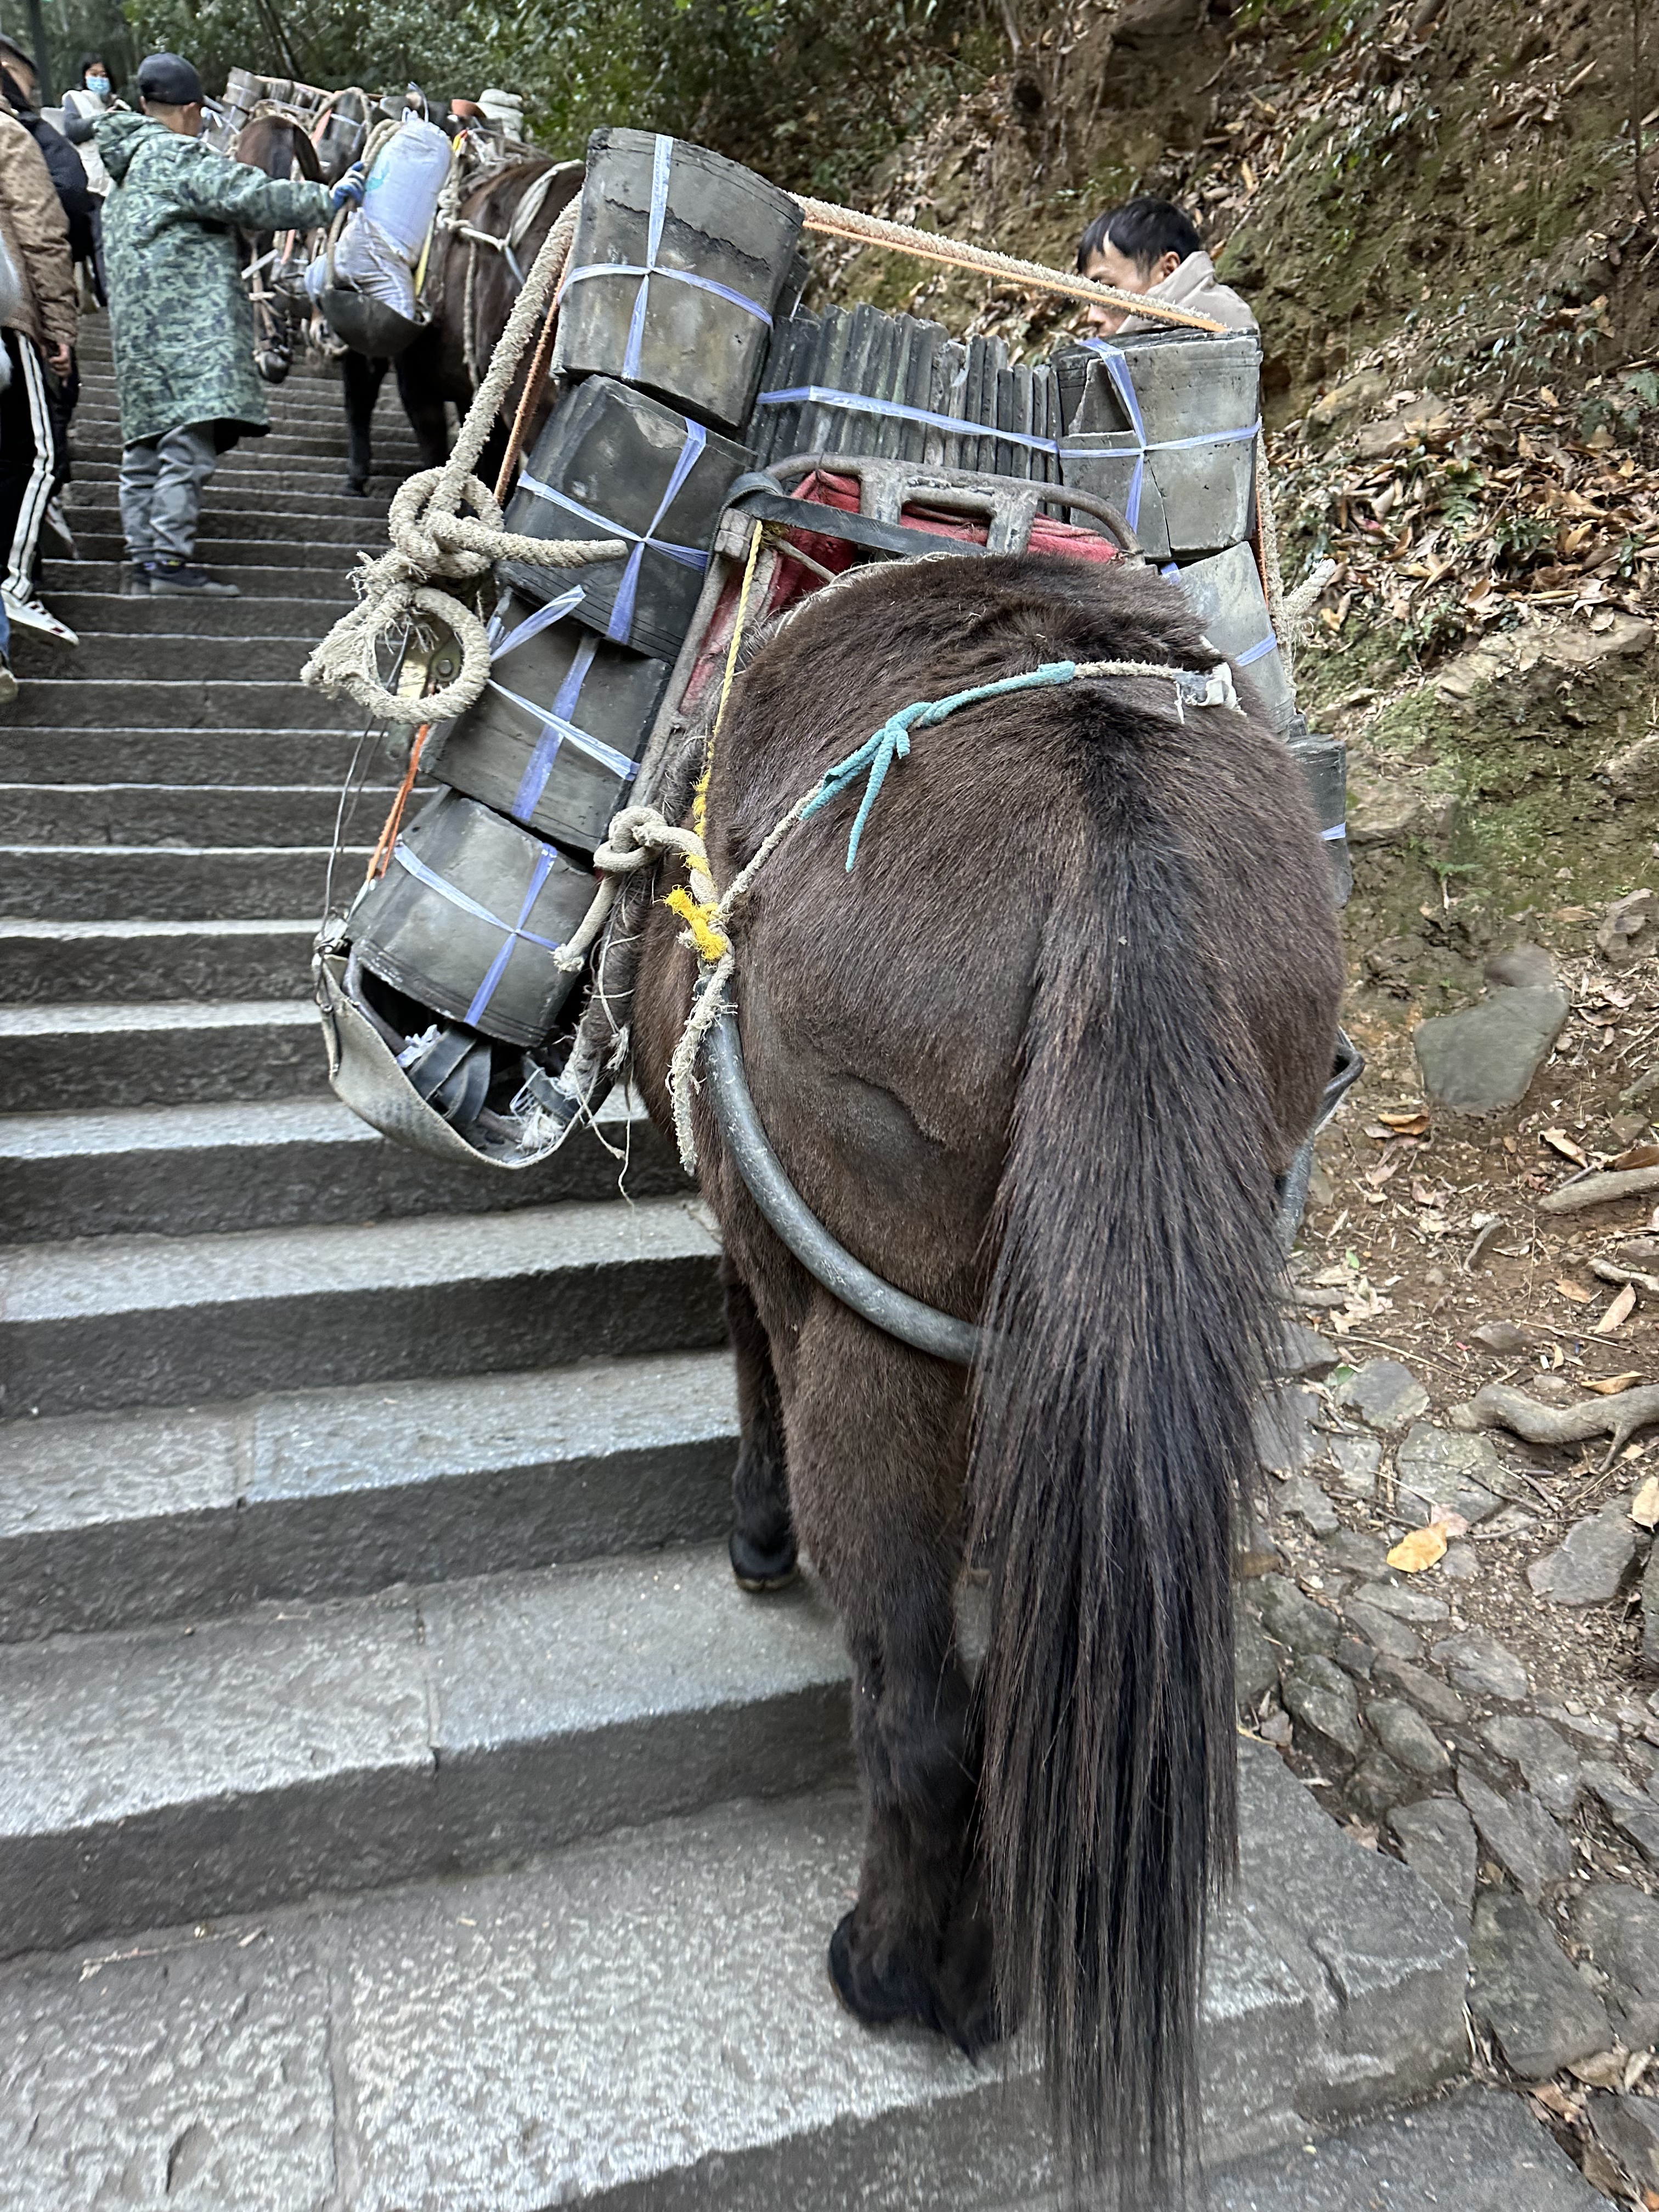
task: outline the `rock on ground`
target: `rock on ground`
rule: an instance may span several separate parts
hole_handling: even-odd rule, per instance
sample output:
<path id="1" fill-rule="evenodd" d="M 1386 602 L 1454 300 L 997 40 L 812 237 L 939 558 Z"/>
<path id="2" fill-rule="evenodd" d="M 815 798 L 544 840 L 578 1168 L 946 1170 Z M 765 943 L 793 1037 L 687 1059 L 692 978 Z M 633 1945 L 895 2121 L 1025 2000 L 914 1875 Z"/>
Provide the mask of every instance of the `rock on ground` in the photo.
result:
<path id="1" fill-rule="evenodd" d="M 1431 1018 L 1419 1024 L 1413 1040 L 1427 1094 L 1433 1103 L 1453 1113 L 1480 1116 L 1504 1111 L 1521 1103 L 1566 1021 L 1571 1002 L 1560 988 L 1501 987 L 1494 989 L 1479 1004 L 1456 1014 Z"/>
<path id="2" fill-rule="evenodd" d="M 1614 1825 L 1634 1844 L 1651 1865 L 1659 1869 L 1659 1802 L 1632 1787 L 1616 1768 L 1601 1762 L 1586 1762 L 1583 1771 L 1585 1783 Z"/>
<path id="3" fill-rule="evenodd" d="M 1376 1661 L 1372 1674 L 1379 1686 L 1392 1689 L 1409 1698 L 1431 1718 L 1449 1726 L 1462 1723 L 1468 1717 L 1468 1707 L 1459 1693 L 1422 1668 L 1385 1655 Z"/>
<path id="4" fill-rule="evenodd" d="M 1578 1758 L 1560 1732 L 1547 1720 L 1530 1716 L 1503 1715 L 1487 1723 L 1482 1731 L 1486 1742 L 1502 1757 L 1518 1766 L 1529 1790 L 1550 1812 L 1563 1819 L 1571 1818 L 1583 1790 L 1583 1774 Z"/>
<path id="5" fill-rule="evenodd" d="M 1528 1569 L 1528 1580 L 1534 1592 L 1563 1605 L 1584 1606 L 1606 1602 L 1616 1596 L 1636 1562 L 1639 1534 L 1629 1517 L 1627 1499 L 1616 1499 L 1577 1522 L 1558 1547 L 1533 1563 Z"/>
<path id="6" fill-rule="evenodd" d="M 1479 1632 L 1468 1632 L 1443 1639 L 1432 1646 L 1431 1657 L 1446 1668 L 1455 1685 L 1474 1695 L 1495 1698 L 1512 1704 L 1528 1698 L 1531 1686 L 1525 1669 L 1515 1655 L 1494 1638 Z"/>
<path id="7" fill-rule="evenodd" d="M 1524 2080 L 1544 2080 L 1564 2066 L 1609 2049 L 1613 2039 L 1605 2009 L 1560 1950 L 1540 1914 L 1528 1904 L 1505 1891 L 1488 1890 L 1475 1903 L 1470 1939 L 1471 2008 L 1476 2018 L 1489 2029 L 1510 2069 Z"/>
<path id="8" fill-rule="evenodd" d="M 1262 1627 L 1271 1638 L 1300 1653 L 1316 1653 L 1328 1658 L 1334 1653 L 1340 1629 L 1335 1615 L 1313 1602 L 1284 1577 L 1267 1573 L 1257 1581 L 1257 1608 Z"/>
<path id="9" fill-rule="evenodd" d="M 1462 1924 L 1467 1924 L 1471 1913 L 1477 1872 L 1477 1845 L 1473 1825 L 1464 1807 L 1449 1797 L 1433 1797 L 1394 1809 L 1388 1822 L 1407 1865 L 1435 1890 Z"/>
<path id="10" fill-rule="evenodd" d="M 1298 1724 L 1351 1761 L 1358 1759 L 1364 1748 L 1353 1683 L 1332 1658 L 1310 1653 L 1300 1657 L 1284 1681 L 1282 1694 L 1285 1708 Z"/>
<path id="11" fill-rule="evenodd" d="M 1441 1780 L 1451 1772 L 1451 1761 L 1444 1747 L 1418 1710 L 1405 1700 L 1383 1698 L 1373 1701 L 1366 1709 L 1365 1718 L 1388 1754 L 1399 1764 L 1430 1781 Z"/>
<path id="12" fill-rule="evenodd" d="M 1379 1609 L 1360 1596 L 1345 1600 L 1343 1612 L 1352 1627 L 1381 1652 L 1395 1658 L 1408 1661 L 1420 1656 L 1421 1644 L 1415 1632 L 1403 1621 Z"/>
<path id="13" fill-rule="evenodd" d="M 1622 1883 L 1598 1879 L 1573 1897 L 1566 1911 L 1570 1935 L 1607 1981 L 1605 2002 L 1622 2041 L 1631 2049 L 1641 2049 L 1659 2039 L 1659 1900 Z"/>
<path id="14" fill-rule="evenodd" d="M 1536 1904 L 1545 1889 L 1565 1879 L 1571 1869 L 1571 1852 L 1566 1836 L 1550 1814 L 1522 1789 L 1505 1797 L 1492 1789 L 1465 1765 L 1458 1773 L 1458 1790 L 1486 1849 L 1508 1871 L 1526 1899 Z"/>
<path id="15" fill-rule="evenodd" d="M 1327 1453 L 1336 1467 L 1339 1487 L 1352 1495 L 1367 1498 L 1374 1496 L 1383 1449 L 1379 1440 L 1370 1437 L 1334 1435 L 1328 1440 Z"/>
<path id="16" fill-rule="evenodd" d="M 1650 2098 L 1597 2092 L 1589 2098 L 1586 2114 L 1593 2136 L 1605 2151 L 1620 2165 L 1639 2187 L 1659 2191 L 1659 2102 Z"/>
<path id="17" fill-rule="evenodd" d="M 1430 1401 L 1426 1389 L 1403 1364 L 1393 1358 L 1372 1358 L 1358 1368 L 1334 1393 L 1337 1403 L 1358 1413 L 1370 1426 L 1386 1431 L 1401 1429 L 1428 1411 Z"/>
<path id="18" fill-rule="evenodd" d="M 1487 1435 L 1449 1431 L 1425 1422 L 1414 1423 L 1396 1452 L 1397 1503 L 1401 1516 L 1427 1522 L 1437 1507 L 1445 1507 L 1474 1525 L 1496 1513 L 1504 1502 L 1492 1486 L 1502 1482 L 1504 1471 L 1491 1438 Z"/>

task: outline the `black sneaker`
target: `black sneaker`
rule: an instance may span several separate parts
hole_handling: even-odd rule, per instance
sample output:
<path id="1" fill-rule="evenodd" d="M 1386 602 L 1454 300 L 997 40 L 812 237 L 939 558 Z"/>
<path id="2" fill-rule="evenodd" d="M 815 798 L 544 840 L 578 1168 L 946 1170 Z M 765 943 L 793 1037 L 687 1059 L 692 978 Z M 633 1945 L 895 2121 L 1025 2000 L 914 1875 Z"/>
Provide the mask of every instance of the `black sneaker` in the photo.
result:
<path id="1" fill-rule="evenodd" d="M 178 556 L 157 556 L 143 563 L 151 596 L 240 596 L 240 586 L 210 578 L 204 569 Z"/>
<path id="2" fill-rule="evenodd" d="M 126 561 L 123 565 L 120 590 L 122 596 L 146 596 L 149 594 L 150 584 L 145 561 Z"/>

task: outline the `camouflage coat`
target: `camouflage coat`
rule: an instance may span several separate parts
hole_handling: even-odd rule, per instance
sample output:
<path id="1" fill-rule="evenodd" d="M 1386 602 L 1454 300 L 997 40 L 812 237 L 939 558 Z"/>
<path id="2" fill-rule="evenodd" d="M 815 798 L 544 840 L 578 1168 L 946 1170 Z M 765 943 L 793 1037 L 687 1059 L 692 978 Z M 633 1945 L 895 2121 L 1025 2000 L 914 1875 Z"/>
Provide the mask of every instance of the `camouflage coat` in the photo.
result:
<path id="1" fill-rule="evenodd" d="M 123 442 L 155 439 L 178 427 L 202 423 L 222 424 L 221 445 L 233 442 L 235 431 L 264 432 L 270 425 L 263 388 L 254 367 L 252 310 L 241 276 L 237 230 L 308 229 L 328 220 L 331 194 L 323 185 L 272 179 L 140 114 L 119 111 L 101 118 L 94 135 L 112 185 L 104 203 L 103 233 Z"/>

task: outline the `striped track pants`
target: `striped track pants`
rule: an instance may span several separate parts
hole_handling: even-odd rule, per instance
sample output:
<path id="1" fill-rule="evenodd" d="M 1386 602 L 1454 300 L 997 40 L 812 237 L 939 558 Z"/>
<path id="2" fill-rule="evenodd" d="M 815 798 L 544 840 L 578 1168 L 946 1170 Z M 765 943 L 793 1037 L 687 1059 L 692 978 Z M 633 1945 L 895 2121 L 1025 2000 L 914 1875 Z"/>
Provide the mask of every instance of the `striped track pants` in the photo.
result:
<path id="1" fill-rule="evenodd" d="M 3 335 L 11 368 L 10 387 L 0 397 L 0 556 L 5 562 L 0 585 L 9 597 L 27 600 L 35 597 L 34 573 L 40 528 L 52 494 L 55 470 L 54 443 L 43 367 L 37 349 L 25 337 L 8 329 Z"/>

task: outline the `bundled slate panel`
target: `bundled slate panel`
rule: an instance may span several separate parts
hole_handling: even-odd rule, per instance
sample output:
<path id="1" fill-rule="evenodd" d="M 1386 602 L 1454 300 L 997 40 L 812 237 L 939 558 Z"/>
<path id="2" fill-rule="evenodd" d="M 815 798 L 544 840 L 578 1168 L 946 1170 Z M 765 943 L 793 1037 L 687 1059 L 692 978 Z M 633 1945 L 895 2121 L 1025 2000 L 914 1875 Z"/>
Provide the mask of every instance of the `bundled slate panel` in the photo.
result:
<path id="1" fill-rule="evenodd" d="M 1287 731 L 1296 715 L 1295 696 L 1272 624 L 1254 550 L 1242 543 L 1220 554 L 1177 567 L 1171 563 L 1164 572 L 1178 581 L 1214 645 L 1250 683 L 1273 730 Z"/>
<path id="2" fill-rule="evenodd" d="M 579 587 L 541 610 L 508 592 L 499 604 L 489 629 L 493 652 L 489 684 L 479 702 L 429 739 L 422 763 L 438 780 L 558 842 L 589 854 L 602 842 L 611 816 L 628 801 L 628 792 L 670 673 L 669 664 L 611 643 L 573 617 L 582 594 Z"/>
<path id="3" fill-rule="evenodd" d="M 1255 442 L 1259 425 L 1260 344 L 1252 332 L 1230 332 L 1219 337 L 1155 334 L 1068 349 L 1055 362 L 1061 392 L 1074 396 L 1063 443 L 1063 481 L 1107 499 L 1123 512 L 1151 557 L 1183 559 L 1222 551 L 1252 532 Z M 1092 353 L 1093 364 L 1079 376 L 1077 352 Z"/>
<path id="4" fill-rule="evenodd" d="M 704 149 L 650 132 L 616 128 L 593 133 L 559 321 L 554 371 L 568 378 L 599 374 L 643 387 L 708 422 L 736 431 L 748 418 L 764 362 L 774 315 L 790 274 L 802 221 L 797 202 L 754 173 Z"/>
<path id="5" fill-rule="evenodd" d="M 579 924 L 593 896 L 593 878 L 531 832 L 455 791 L 442 791 L 400 835 L 385 873 L 365 888 L 348 920 L 348 932 L 365 967 L 422 1005 L 491 1037 L 525 1046 L 543 1039 L 575 980 L 553 957 Z"/>
<path id="6" fill-rule="evenodd" d="M 710 547 L 730 486 L 750 463 L 745 450 L 642 393 L 608 379 L 593 376 L 566 394 L 537 443 L 506 517 L 508 531 L 545 538 L 623 538 L 631 547 L 625 559 L 582 567 L 583 598 L 575 617 L 616 642 L 672 662 L 695 614 Z M 520 596 L 543 605 L 565 587 L 569 572 L 509 562 L 497 564 L 497 579 Z"/>

